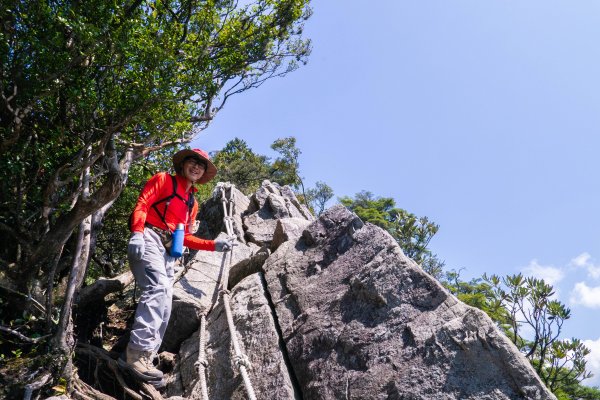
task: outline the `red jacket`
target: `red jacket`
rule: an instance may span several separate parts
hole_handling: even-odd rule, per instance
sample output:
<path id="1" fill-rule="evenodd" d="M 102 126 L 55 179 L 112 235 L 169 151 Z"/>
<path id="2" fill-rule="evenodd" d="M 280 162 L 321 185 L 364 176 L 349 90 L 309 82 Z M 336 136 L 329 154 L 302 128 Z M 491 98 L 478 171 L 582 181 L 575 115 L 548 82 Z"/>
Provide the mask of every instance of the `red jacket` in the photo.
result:
<path id="1" fill-rule="evenodd" d="M 173 186 L 172 179 L 168 173 L 158 173 L 149 179 L 141 192 L 132 216 L 132 232 L 143 232 L 146 222 L 158 228 L 166 230 L 175 231 L 177 223 L 184 223 L 186 226 L 186 233 L 184 237 L 184 246 L 188 247 L 195 250 L 204 250 L 215 251 L 215 246 L 214 241 L 201 239 L 196 237 L 190 232 L 196 217 L 198 209 L 198 204 L 195 200 L 191 213 L 188 216 L 188 205 L 180 198 L 187 199 L 189 194 L 185 189 L 187 185 L 187 180 L 183 177 L 176 175 L 177 185 L 177 193 L 181 198 L 177 196 L 172 198 L 166 212 L 165 218 L 168 228 L 165 225 L 161 217 L 163 214 L 166 206 L 166 202 L 162 202 L 156 205 L 161 214 L 159 215 L 152 206 L 156 202 L 173 194 Z M 196 188 L 192 186 L 191 191 L 196 192 Z"/>

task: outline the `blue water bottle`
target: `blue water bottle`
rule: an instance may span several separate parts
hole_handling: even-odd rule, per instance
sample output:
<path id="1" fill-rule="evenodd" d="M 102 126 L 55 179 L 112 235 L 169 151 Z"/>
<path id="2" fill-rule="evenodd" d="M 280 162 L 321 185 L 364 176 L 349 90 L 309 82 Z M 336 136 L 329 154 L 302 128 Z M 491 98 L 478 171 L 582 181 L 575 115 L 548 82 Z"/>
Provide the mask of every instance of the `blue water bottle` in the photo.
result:
<path id="1" fill-rule="evenodd" d="M 184 228 L 184 223 L 178 223 L 172 237 L 172 245 L 170 255 L 177 258 L 182 256 L 183 250 Z"/>

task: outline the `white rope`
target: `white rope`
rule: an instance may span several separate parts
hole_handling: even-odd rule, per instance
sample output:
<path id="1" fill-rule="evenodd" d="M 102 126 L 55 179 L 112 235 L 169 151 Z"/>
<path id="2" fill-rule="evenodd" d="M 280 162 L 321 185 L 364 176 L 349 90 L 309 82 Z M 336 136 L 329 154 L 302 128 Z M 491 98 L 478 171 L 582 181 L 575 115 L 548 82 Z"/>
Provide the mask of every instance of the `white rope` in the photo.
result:
<path id="1" fill-rule="evenodd" d="M 221 281 L 219 285 L 225 311 L 234 351 L 233 361 L 237 367 L 243 379 L 249 400 L 256 400 L 256 396 L 249 377 L 248 371 L 252 369 L 251 363 L 245 354 L 241 350 L 236 334 L 231 311 L 230 300 L 230 293 L 228 289 L 228 281 L 229 273 L 233 260 L 233 247 L 228 250 L 230 251 L 223 254 Z M 196 363 L 200 380 L 202 400 L 209 400 L 206 379 L 206 371 L 208 367 L 205 351 L 206 343 L 205 333 L 206 327 L 206 323 L 205 312 L 200 315 L 199 350 L 199 355 Z M 233 237 L 233 206 L 232 193 L 233 185 L 229 185 L 230 192 L 229 199 L 227 199 L 224 187 L 221 187 L 221 197 L 224 215 L 224 222 L 228 237 Z M 225 260 L 229 252 L 229 265 L 225 267 Z"/>
<path id="2" fill-rule="evenodd" d="M 228 289 L 228 282 L 229 270 L 233 261 L 233 247 L 229 251 L 224 253 L 223 257 L 227 257 L 227 253 L 229 253 L 229 266 L 225 267 L 221 279 L 221 288 L 220 293 L 222 297 L 227 319 L 228 325 L 235 354 L 233 358 L 234 362 L 238 368 L 243 379 L 249 400 L 257 400 L 247 370 L 251 370 L 251 365 L 248 359 L 242 352 L 236 334 L 231 311 L 230 302 L 230 293 Z M 226 199 L 225 188 L 221 187 L 222 202 L 224 213 L 224 221 L 228 237 L 233 237 L 233 201 L 232 199 L 233 185 L 229 185 L 229 199 Z"/>
<path id="3" fill-rule="evenodd" d="M 200 317 L 199 347 L 199 355 L 198 360 L 196 364 L 198 368 L 198 372 L 200 381 L 201 391 L 202 400 L 209 400 L 208 393 L 206 378 L 206 370 L 208 366 L 205 353 L 205 340 L 206 322 L 205 313 L 202 313 Z"/>

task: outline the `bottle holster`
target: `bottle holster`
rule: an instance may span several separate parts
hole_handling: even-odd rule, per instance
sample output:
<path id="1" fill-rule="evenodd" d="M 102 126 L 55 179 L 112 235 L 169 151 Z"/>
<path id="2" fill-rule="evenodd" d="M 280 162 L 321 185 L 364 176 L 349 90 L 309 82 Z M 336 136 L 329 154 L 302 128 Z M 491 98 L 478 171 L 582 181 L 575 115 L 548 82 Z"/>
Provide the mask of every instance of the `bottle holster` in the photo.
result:
<path id="1" fill-rule="evenodd" d="M 168 231 L 158 228 L 150 224 L 149 224 L 144 225 L 148 228 L 152 229 L 153 231 L 157 233 L 166 251 L 170 254 L 171 254 L 171 249 L 173 241 L 172 238 L 172 233 Z"/>

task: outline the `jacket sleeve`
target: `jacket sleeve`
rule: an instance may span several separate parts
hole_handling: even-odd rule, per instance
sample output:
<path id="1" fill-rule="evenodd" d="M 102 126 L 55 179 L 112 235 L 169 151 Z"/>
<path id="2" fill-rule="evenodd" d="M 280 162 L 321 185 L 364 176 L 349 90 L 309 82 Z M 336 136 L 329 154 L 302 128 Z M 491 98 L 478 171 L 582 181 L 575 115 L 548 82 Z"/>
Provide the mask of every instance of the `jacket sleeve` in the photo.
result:
<path id="1" fill-rule="evenodd" d="M 187 227 L 185 236 L 184 237 L 184 246 L 185 246 L 193 250 L 198 250 L 215 251 L 215 242 L 212 240 L 208 240 L 199 238 L 190 233 L 191 227 L 196 219 L 198 208 L 198 204 L 199 203 L 195 202 L 190 218 L 190 222 Z"/>
<path id="2" fill-rule="evenodd" d="M 139 196 L 132 215 L 131 232 L 143 232 L 147 215 L 152 204 L 158 200 L 162 189 L 164 188 L 168 174 L 164 173 L 158 173 L 148 180 L 141 192 Z"/>

